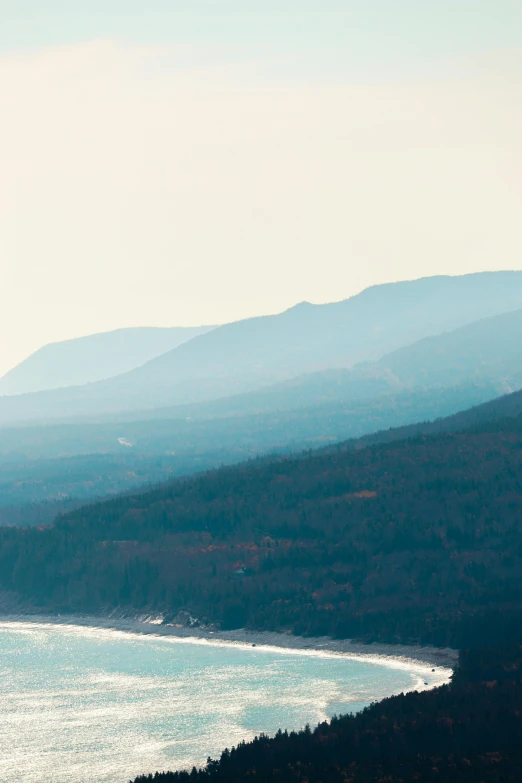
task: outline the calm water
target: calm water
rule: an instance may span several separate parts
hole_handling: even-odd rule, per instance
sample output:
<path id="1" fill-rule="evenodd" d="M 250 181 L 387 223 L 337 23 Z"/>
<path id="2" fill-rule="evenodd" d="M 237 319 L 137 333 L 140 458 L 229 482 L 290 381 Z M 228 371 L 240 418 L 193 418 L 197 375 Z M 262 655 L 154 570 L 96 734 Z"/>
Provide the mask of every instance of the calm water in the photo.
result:
<path id="1" fill-rule="evenodd" d="M 8 622 L 0 623 L 0 780 L 4 783 L 36 782 L 41 783 L 123 783 L 140 773 L 202 764 L 209 755 L 216 757 L 222 749 L 261 732 L 273 733 L 280 727 L 295 729 L 318 722 L 334 714 L 354 711 L 379 698 L 440 680 L 441 673 L 396 663 L 389 666 L 325 653 L 313 653 L 146 636 L 74 626 Z"/>

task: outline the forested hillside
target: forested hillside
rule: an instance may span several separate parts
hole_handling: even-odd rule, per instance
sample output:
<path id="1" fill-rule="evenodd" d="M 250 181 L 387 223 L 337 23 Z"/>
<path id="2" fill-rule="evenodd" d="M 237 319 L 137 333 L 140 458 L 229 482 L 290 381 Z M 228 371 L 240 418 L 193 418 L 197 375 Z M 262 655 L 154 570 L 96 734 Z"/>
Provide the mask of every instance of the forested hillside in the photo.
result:
<path id="1" fill-rule="evenodd" d="M 201 771 L 159 774 L 139 777 L 134 783 L 240 783 L 253 780 L 268 783 L 421 783 L 478 783 L 485 780 L 494 783 L 519 783 L 522 762 L 522 645 L 514 643 L 506 646 L 461 652 L 459 668 L 451 683 L 434 691 L 395 696 L 372 706 L 355 716 L 342 716 L 320 725 L 312 732 L 308 727 L 300 733 L 281 731 L 273 738 L 262 736 L 223 753 L 219 761 L 212 761 Z"/>
<path id="2" fill-rule="evenodd" d="M 45 609 L 94 612 L 122 606 L 131 612 L 149 607 L 164 613 L 168 621 L 184 608 L 201 620 L 229 628 L 245 626 L 389 641 L 414 641 L 457 646 L 487 638 L 522 608 L 522 417 L 513 417 L 492 428 L 426 437 L 354 450 L 349 448 L 292 459 L 252 462 L 168 484 L 140 495 L 124 497 L 71 512 L 48 530 L 1 530 L 0 586 Z"/>

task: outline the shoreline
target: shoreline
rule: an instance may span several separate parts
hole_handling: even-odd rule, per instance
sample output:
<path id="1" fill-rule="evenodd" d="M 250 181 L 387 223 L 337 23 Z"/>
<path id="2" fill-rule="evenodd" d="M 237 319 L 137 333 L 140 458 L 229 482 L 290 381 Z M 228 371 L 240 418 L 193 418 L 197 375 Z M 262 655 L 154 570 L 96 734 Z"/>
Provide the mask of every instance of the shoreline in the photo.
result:
<path id="1" fill-rule="evenodd" d="M 164 624 L 161 617 L 143 616 L 134 618 L 74 614 L 68 615 L 58 615 L 9 612 L 0 614 L 0 623 L 19 622 L 54 625 L 74 626 L 169 638 L 190 641 L 264 648 L 276 648 L 291 652 L 322 653 L 369 660 L 382 664 L 413 665 L 422 668 L 435 668 L 442 670 L 454 670 L 458 660 L 458 650 L 419 645 L 404 645 L 380 643 L 366 643 L 351 639 L 339 640 L 328 637 L 308 637 L 296 636 L 288 632 L 257 631 L 244 629 L 221 631 L 200 627 Z"/>

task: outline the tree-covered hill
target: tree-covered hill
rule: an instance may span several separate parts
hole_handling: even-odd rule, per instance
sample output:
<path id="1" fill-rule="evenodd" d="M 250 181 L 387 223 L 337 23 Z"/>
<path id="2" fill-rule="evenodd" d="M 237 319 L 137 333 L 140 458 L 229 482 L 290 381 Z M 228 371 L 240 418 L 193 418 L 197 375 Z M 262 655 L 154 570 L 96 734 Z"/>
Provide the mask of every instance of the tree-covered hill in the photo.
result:
<path id="1" fill-rule="evenodd" d="M 59 519 L 53 529 L 1 530 L 0 586 L 47 610 L 94 612 L 121 606 L 130 611 L 153 608 L 171 619 L 183 608 L 202 620 L 228 628 L 244 626 L 391 641 L 419 641 L 460 647 L 500 632 L 503 621 L 522 611 L 522 417 L 514 417 L 492 427 L 376 445 L 358 451 L 348 448 L 291 459 L 251 462 L 163 485 L 152 491 L 81 508 Z"/>
<path id="2" fill-rule="evenodd" d="M 412 783 L 519 783 L 522 767 L 522 647 L 519 643 L 503 647 L 468 651 L 461 654 L 460 666 L 451 683 L 434 691 L 396 696 L 371 706 L 355 716 L 342 716 L 311 730 L 289 733 L 281 731 L 273 738 L 262 736 L 223 753 L 219 761 L 212 761 L 201 771 L 158 774 L 138 777 L 134 783 L 237 783 L 256 781 L 267 783 Z"/>

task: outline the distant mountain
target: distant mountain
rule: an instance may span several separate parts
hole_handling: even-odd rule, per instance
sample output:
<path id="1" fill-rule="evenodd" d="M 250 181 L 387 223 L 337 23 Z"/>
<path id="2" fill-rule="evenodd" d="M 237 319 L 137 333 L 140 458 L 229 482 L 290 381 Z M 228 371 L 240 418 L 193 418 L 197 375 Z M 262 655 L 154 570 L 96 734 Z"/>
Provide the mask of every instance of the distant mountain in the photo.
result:
<path id="1" fill-rule="evenodd" d="M 65 424 L 0 429 L 0 506 L 80 497 L 90 498 L 165 479 L 170 475 L 184 475 L 266 454 L 289 453 L 329 444 L 328 449 L 359 449 L 369 445 L 473 428 L 498 428 L 498 421 L 522 416 L 522 390 L 495 398 L 494 386 L 485 383 L 389 394 L 352 402 L 330 402 L 306 408 L 276 412 L 194 419 L 190 417 L 113 423 Z"/>
<path id="2" fill-rule="evenodd" d="M 49 422 L 47 426 L 0 428 L 0 460 L 7 461 L 95 453 L 123 453 L 131 448 L 135 453 L 183 456 L 182 464 L 197 468 L 197 458 L 214 454 L 214 464 L 268 452 L 273 449 L 288 451 L 365 435 L 382 429 L 436 419 L 476 405 L 522 387 L 522 309 L 480 321 L 418 342 L 387 355 L 377 362 L 360 364 L 349 370 L 332 370 L 305 375 L 261 390 L 218 400 L 133 413 L 127 413 L 75 422 Z"/>
<path id="3" fill-rule="evenodd" d="M 305 375 L 247 394 L 184 408 L 186 415 L 221 415 L 293 409 L 332 402 L 343 402 L 373 398 L 386 394 L 397 394 L 407 391 L 419 392 L 426 389 L 479 385 L 494 388 L 498 395 L 509 393 L 522 387 L 522 309 L 480 320 L 454 330 L 420 340 L 386 355 L 376 362 L 359 364 L 350 369 L 329 370 Z"/>
<path id="4" fill-rule="evenodd" d="M 329 305 L 301 304 L 279 315 L 249 319 L 220 327 L 194 339 L 130 372 L 112 379 L 80 387 L 0 400 L 0 422 L 95 415 L 210 400 L 256 389 L 306 373 L 336 368 L 348 368 L 361 361 L 376 361 L 385 354 L 426 337 L 463 326 L 479 319 L 522 308 L 522 272 L 499 272 L 453 277 L 437 277 L 373 287 L 350 299 Z"/>
<path id="5" fill-rule="evenodd" d="M 207 332 L 214 328 L 210 326 L 201 327 L 145 328 L 127 328 L 49 344 L 41 348 L 19 364 L 0 379 L 0 395 L 15 395 L 86 384 L 113 377 L 129 371 L 199 335 Z"/>
<path id="6" fill-rule="evenodd" d="M 320 405 L 374 400 L 382 395 L 398 395 L 408 391 L 418 393 L 426 389 L 460 387 L 487 389 L 486 399 L 512 392 L 522 387 L 522 309 L 500 315 L 486 318 L 455 330 L 421 340 L 384 356 L 376 362 L 361 363 L 350 369 L 334 369 L 302 375 L 255 391 L 211 401 L 120 414 L 117 419 L 121 421 L 181 418 L 204 419 L 288 411 Z M 473 391 L 468 405 L 476 404 L 477 400 Z M 112 414 L 108 419 L 114 422 L 115 418 Z"/>

